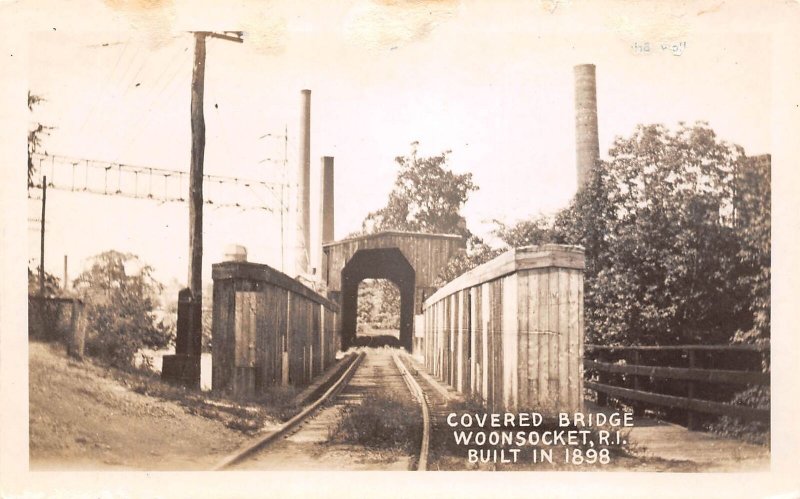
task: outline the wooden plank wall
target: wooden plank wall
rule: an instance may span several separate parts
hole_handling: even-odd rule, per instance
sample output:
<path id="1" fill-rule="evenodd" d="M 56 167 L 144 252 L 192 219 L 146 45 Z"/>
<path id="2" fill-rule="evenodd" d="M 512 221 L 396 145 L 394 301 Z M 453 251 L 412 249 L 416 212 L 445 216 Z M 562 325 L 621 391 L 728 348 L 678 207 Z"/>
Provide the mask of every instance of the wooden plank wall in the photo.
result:
<path id="1" fill-rule="evenodd" d="M 338 307 L 297 282 L 275 278 L 274 269 L 264 269 L 254 264 L 225 262 L 214 266 L 214 282 L 212 336 L 213 347 L 212 386 L 213 390 L 230 391 L 239 395 L 249 395 L 261 393 L 269 387 L 281 384 L 305 386 L 334 362 L 340 343 Z"/>
<path id="2" fill-rule="evenodd" d="M 493 273 L 491 261 L 472 271 L 472 278 L 462 276 L 463 287 L 450 286 L 450 294 L 432 296 L 425 304 L 424 313 L 425 335 L 423 343 L 426 367 L 438 378 L 462 393 L 476 395 L 492 410 L 579 411 L 583 406 L 583 270 L 582 250 L 570 246 L 548 245 L 544 247 L 513 250 L 517 265 L 508 267 L 509 256 L 501 255 L 495 264 L 498 269 L 501 263 L 504 270 Z"/>

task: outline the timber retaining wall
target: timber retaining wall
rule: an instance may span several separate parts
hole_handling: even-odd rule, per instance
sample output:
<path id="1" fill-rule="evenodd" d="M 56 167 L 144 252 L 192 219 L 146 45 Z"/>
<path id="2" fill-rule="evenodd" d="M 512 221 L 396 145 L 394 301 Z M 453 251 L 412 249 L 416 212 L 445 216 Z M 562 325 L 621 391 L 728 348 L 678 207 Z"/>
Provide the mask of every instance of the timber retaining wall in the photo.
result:
<path id="1" fill-rule="evenodd" d="M 212 266 L 213 293 L 212 347 L 213 351 L 212 390 L 226 391 L 241 395 L 260 394 L 268 387 L 278 385 L 306 386 L 333 363 L 340 345 L 339 324 L 339 306 L 314 291 L 286 275 L 266 265 L 247 262 L 223 262 Z"/>
<path id="2" fill-rule="evenodd" d="M 537 410 L 542 412 L 579 411 L 583 409 L 583 346 L 584 342 L 583 287 L 584 252 L 581 247 L 550 244 L 513 249 L 451 281 L 425 301 L 423 351 L 426 367 L 437 377 L 462 393 L 476 395 L 492 410 Z"/>

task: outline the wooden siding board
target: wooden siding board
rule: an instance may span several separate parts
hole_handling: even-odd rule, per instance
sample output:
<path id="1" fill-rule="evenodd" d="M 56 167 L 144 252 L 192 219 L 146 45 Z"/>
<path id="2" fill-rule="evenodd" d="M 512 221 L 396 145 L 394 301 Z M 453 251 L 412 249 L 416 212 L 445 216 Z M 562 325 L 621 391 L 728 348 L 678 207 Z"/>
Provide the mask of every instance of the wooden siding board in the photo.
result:
<path id="1" fill-rule="evenodd" d="M 576 411 L 580 410 L 582 395 L 579 379 L 582 375 L 581 357 L 579 353 L 578 343 L 579 339 L 580 309 L 580 291 L 583 285 L 581 272 L 576 271 L 570 271 L 569 276 L 569 311 L 570 309 L 568 328 L 568 372 L 569 398 L 568 403 L 571 411 Z"/>
<path id="2" fill-rule="evenodd" d="M 528 400 L 529 408 L 532 409 L 539 405 L 539 397 L 540 391 L 538 387 L 539 379 L 539 336 L 538 332 L 539 326 L 539 281 L 540 271 L 529 271 L 527 275 L 527 293 L 528 313 L 527 327 L 528 335 Z"/>
<path id="3" fill-rule="evenodd" d="M 449 306 L 449 316 L 448 320 L 449 324 L 448 353 L 448 361 L 449 369 L 448 384 L 451 386 L 455 386 L 456 382 L 455 378 L 456 374 L 456 317 L 458 313 L 457 303 L 455 295 L 451 295 Z"/>
<path id="4" fill-rule="evenodd" d="M 476 364 L 479 354 L 478 342 L 476 340 L 478 337 L 478 327 L 479 322 L 478 313 L 478 307 L 479 301 L 478 294 L 475 288 L 469 288 L 470 304 L 470 308 L 469 312 L 470 316 L 469 324 L 470 332 L 470 349 L 471 353 L 470 366 L 470 385 L 469 394 L 477 393 L 476 378 L 477 377 Z"/>
<path id="5" fill-rule="evenodd" d="M 549 283 L 550 277 L 549 272 L 545 271 L 540 276 L 538 294 L 539 299 L 538 308 L 538 320 L 536 333 L 538 344 L 538 383 L 539 403 L 541 407 L 548 407 L 549 371 L 548 357 L 549 355 L 549 337 L 546 333 L 549 328 Z"/>
<path id="6" fill-rule="evenodd" d="M 457 340 L 456 363 L 456 382 L 455 389 L 459 392 L 463 392 L 464 374 L 464 364 L 465 356 L 464 339 L 466 336 L 464 329 L 464 315 L 463 313 L 465 305 L 465 293 L 463 290 L 457 293 L 457 308 L 458 312 L 457 317 Z"/>
<path id="7" fill-rule="evenodd" d="M 510 275 L 502 279 L 502 301 L 501 305 L 502 315 L 502 321 L 501 336 L 503 344 L 503 407 L 513 410 L 517 410 L 519 401 L 518 394 L 519 339 L 518 316 L 517 275 Z"/>
<path id="8" fill-rule="evenodd" d="M 517 328 L 518 332 L 517 345 L 518 358 L 517 361 L 517 393 L 518 409 L 524 409 L 528 408 L 528 341 L 529 337 L 528 324 L 529 308 L 528 289 L 529 271 L 522 271 L 517 276 Z"/>
<path id="9" fill-rule="evenodd" d="M 489 343 L 488 339 L 489 329 L 490 306 L 489 287 L 487 283 L 480 286 L 481 294 L 481 348 L 482 352 L 481 373 L 481 396 L 484 401 L 489 401 L 488 397 L 489 351 L 488 347 Z"/>
<path id="10" fill-rule="evenodd" d="M 569 365 L 570 361 L 568 348 L 570 308 L 569 293 L 569 270 L 565 269 L 558 269 L 559 278 L 558 291 L 559 296 L 558 303 L 558 312 L 559 316 L 558 329 L 558 381 L 559 397 L 558 402 L 560 407 L 569 407 Z"/>
<path id="11" fill-rule="evenodd" d="M 488 384 L 488 394 L 490 402 L 490 408 L 493 410 L 498 410 L 502 395 L 502 388 L 500 385 L 502 381 L 501 356 L 501 349 L 499 333 L 500 327 L 500 315 L 499 304 L 501 299 L 499 281 L 493 281 L 488 284 L 490 301 L 489 344 L 488 370 L 489 375 Z"/>
<path id="12" fill-rule="evenodd" d="M 556 269 L 551 269 L 549 272 L 550 277 L 549 282 L 549 305 L 548 309 L 549 319 L 548 333 L 549 347 L 548 366 L 549 370 L 548 379 L 548 393 L 550 406 L 557 403 L 559 394 L 559 385 L 558 346 L 558 336 L 560 316 L 559 313 L 559 294 L 560 272 Z"/>
<path id="13" fill-rule="evenodd" d="M 216 346 L 214 353 L 214 361 L 212 365 L 212 390 L 219 391 L 228 390 L 233 364 L 233 346 L 231 336 L 233 332 L 233 317 L 231 313 L 234 309 L 233 280 L 228 280 L 214 282 L 213 293 L 213 303 L 212 340 Z"/>

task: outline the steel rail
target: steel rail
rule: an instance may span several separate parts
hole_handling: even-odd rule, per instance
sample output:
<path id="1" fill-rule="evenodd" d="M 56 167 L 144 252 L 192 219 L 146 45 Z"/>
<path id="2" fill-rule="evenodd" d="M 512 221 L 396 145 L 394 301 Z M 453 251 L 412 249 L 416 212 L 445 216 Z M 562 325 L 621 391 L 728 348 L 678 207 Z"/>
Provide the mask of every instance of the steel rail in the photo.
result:
<path id="1" fill-rule="evenodd" d="M 410 373 L 396 352 L 391 354 L 396 365 L 408 387 L 411 392 L 421 405 L 423 420 L 423 433 L 420 448 L 419 459 L 417 465 L 417 471 L 423 471 L 427 470 L 430 439 L 431 418 L 429 405 L 422 389 Z"/>
<path id="2" fill-rule="evenodd" d="M 232 454 L 220 461 L 212 470 L 221 470 L 243 461 L 255 453 L 268 447 L 297 427 L 312 415 L 317 409 L 340 391 L 350 380 L 365 356 L 365 352 L 359 352 L 345 371 L 327 391 L 314 402 L 310 404 L 278 428 L 266 434 L 247 444 Z"/>

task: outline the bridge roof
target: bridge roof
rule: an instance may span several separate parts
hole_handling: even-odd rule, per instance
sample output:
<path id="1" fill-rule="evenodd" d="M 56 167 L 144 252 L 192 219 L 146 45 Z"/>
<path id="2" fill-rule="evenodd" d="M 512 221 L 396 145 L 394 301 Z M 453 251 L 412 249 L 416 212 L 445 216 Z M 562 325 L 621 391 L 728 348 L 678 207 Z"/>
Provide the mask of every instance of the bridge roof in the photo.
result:
<path id="1" fill-rule="evenodd" d="M 329 291 L 337 292 L 341 290 L 341 272 L 357 251 L 397 248 L 414 269 L 415 273 L 416 287 L 427 288 L 433 287 L 437 276 L 446 266 L 450 258 L 466 245 L 463 236 L 448 234 L 432 234 L 416 232 L 392 231 L 386 231 L 377 233 L 359 236 L 329 243 L 323 245 L 324 262 L 323 270 Z"/>
<path id="2" fill-rule="evenodd" d="M 390 237 L 397 237 L 395 236 L 414 238 L 428 238 L 460 241 L 464 238 L 460 235 L 454 234 L 441 234 L 405 231 L 392 230 L 388 231 L 383 231 L 375 233 L 351 237 L 335 241 L 328 242 L 323 244 L 323 248 L 340 245 L 348 244 L 353 242 L 380 239 Z"/>

